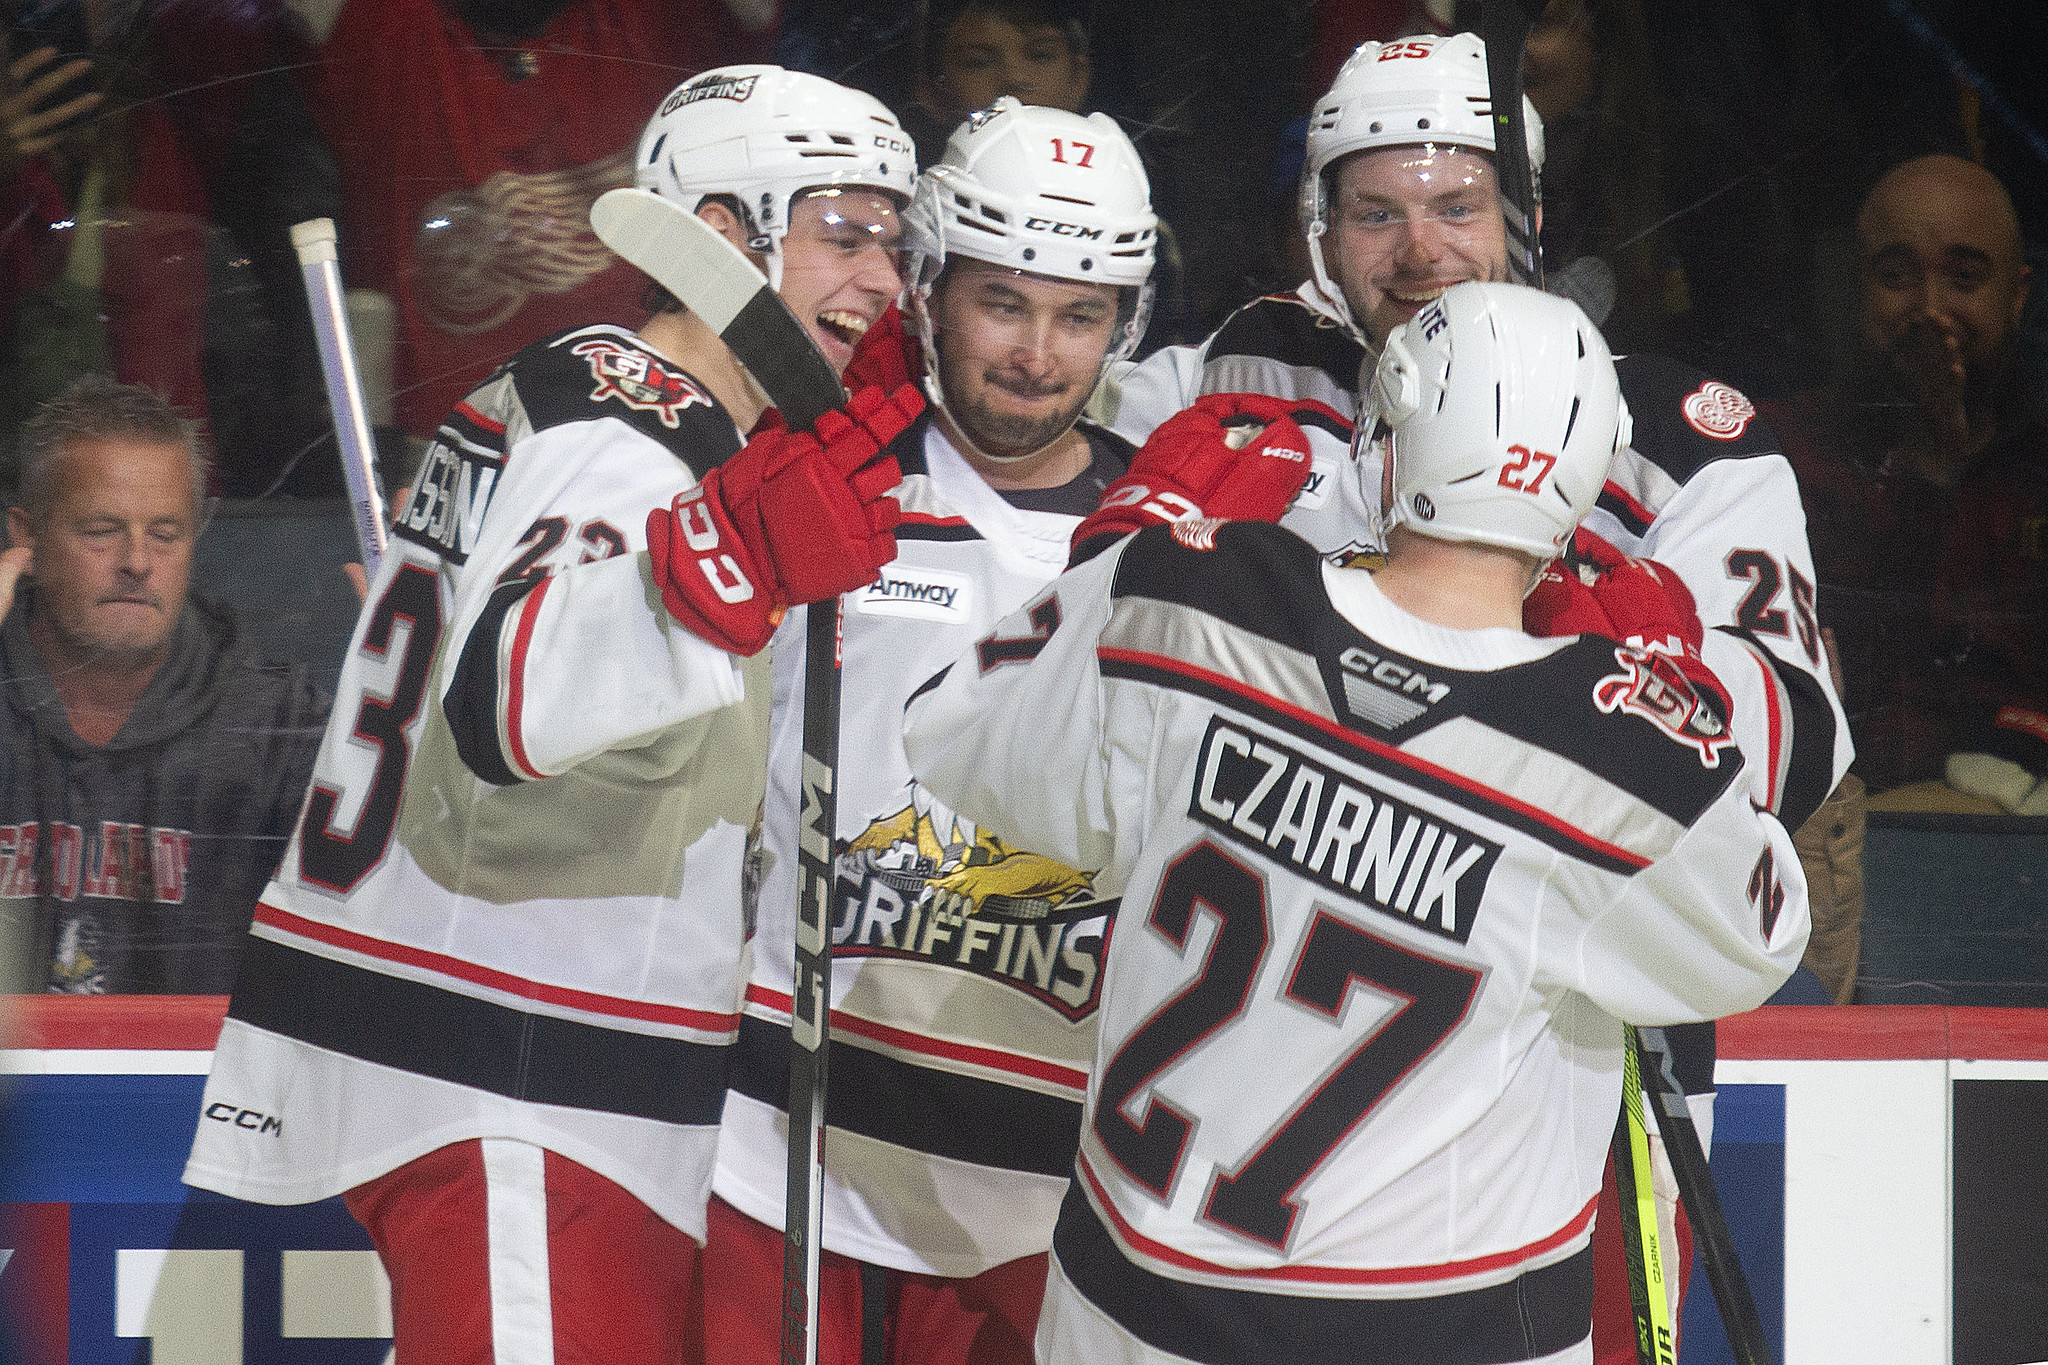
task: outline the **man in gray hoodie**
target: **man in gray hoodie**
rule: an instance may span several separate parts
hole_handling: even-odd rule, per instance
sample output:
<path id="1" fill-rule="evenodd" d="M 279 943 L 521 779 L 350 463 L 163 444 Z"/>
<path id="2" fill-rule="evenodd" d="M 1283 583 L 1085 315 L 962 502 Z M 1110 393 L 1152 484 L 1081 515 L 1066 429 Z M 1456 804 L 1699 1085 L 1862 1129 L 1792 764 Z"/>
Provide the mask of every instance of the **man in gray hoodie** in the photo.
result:
<path id="1" fill-rule="evenodd" d="M 10 949 L 5 975 L 11 989 L 75 993 L 224 993 L 230 990 L 255 900 L 276 864 L 303 797 L 328 704 L 302 669 L 259 663 L 227 608 L 187 596 L 207 463 L 193 424 L 148 390 L 86 375 L 44 406 L 22 428 L 19 502 L 7 510 L 11 548 L 0 562 L 0 594 L 22 578 L 22 592 L 0 628 L 0 917 Z"/>

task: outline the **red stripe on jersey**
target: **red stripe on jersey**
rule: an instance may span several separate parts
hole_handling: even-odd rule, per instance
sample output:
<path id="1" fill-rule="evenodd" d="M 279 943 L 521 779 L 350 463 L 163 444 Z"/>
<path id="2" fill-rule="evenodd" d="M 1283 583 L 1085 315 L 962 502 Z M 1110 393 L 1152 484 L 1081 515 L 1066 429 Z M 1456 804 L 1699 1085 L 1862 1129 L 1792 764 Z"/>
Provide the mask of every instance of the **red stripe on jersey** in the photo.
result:
<path id="1" fill-rule="evenodd" d="M 1467 1260 L 1440 1264 L 1369 1269 L 1331 1266 L 1289 1265 L 1267 1268 L 1234 1267 L 1208 1262 L 1142 1235 L 1122 1216 L 1108 1196 L 1084 1151 L 1077 1156 L 1077 1168 L 1086 1181 L 1093 1206 L 1107 1219 L 1118 1241 L 1131 1250 L 1159 1262 L 1194 1272 L 1235 1279 L 1306 1284 L 1370 1285 L 1415 1284 L 1454 1280 L 1515 1266 L 1567 1244 L 1588 1233 L 1599 1202 L 1597 1195 L 1561 1229 L 1524 1247 Z"/>
<path id="2" fill-rule="evenodd" d="M 1354 747 L 1456 788 L 1552 830 L 1569 841 L 1636 870 L 1650 866 L 1651 860 L 1591 835 L 1547 812 L 1471 779 L 1365 735 L 1226 676 L 1164 655 L 1098 646 L 1097 657 L 1149 667 L 1187 677 L 1269 707 L 1314 728 L 1342 744 Z"/>
<path id="3" fill-rule="evenodd" d="M 506 708 L 506 734 L 513 764 L 527 779 L 538 780 L 548 777 L 531 763 L 523 744 L 523 677 L 527 654 L 541 602 L 553 580 L 544 577 L 522 602 L 507 669 Z"/>
<path id="4" fill-rule="evenodd" d="M 1306 411 L 1316 413 L 1339 425 L 1348 432 L 1354 428 L 1353 420 L 1329 405 L 1318 400 L 1303 398 L 1294 398 L 1286 401 L 1291 413 Z"/>
<path id="5" fill-rule="evenodd" d="M 1640 502 L 1616 482 L 1609 480 L 1604 484 L 1603 493 L 1621 502 L 1629 512 L 1646 526 L 1656 521 L 1656 514 Z"/>
<path id="6" fill-rule="evenodd" d="M 494 434 L 502 435 L 506 431 L 505 423 L 487 417 L 465 400 L 456 404 L 454 411 L 465 419 Z"/>
<path id="7" fill-rule="evenodd" d="M 904 512 L 900 517 L 898 524 L 926 526 L 968 526 L 972 524 L 963 516 L 940 516 L 926 513 Z"/>
<path id="8" fill-rule="evenodd" d="M 1056 1084 L 1081 1092 L 1087 1088 L 1087 1072 L 998 1050 L 936 1039 L 833 1010 L 832 1025 L 834 1031 L 865 1037 L 908 1052 L 975 1065 Z M 748 1001 L 787 1014 L 793 1009 L 790 994 L 751 984 L 745 990 Z"/>
<path id="9" fill-rule="evenodd" d="M 1752 659 L 1763 675 L 1768 725 L 1768 754 L 1764 764 L 1767 781 L 1767 806 L 1773 813 L 1777 810 L 1781 794 L 1780 782 L 1783 745 L 1784 722 L 1781 684 L 1774 670 L 1767 661 L 1752 654 Z"/>
<path id="10" fill-rule="evenodd" d="M 260 901 L 255 909 L 255 922 L 284 932 L 388 962 L 420 968 L 535 1001 L 596 1014 L 728 1034 L 738 1028 L 739 1014 L 701 1010 L 598 994 L 539 982 L 439 953 L 398 944 L 292 914 Z"/>

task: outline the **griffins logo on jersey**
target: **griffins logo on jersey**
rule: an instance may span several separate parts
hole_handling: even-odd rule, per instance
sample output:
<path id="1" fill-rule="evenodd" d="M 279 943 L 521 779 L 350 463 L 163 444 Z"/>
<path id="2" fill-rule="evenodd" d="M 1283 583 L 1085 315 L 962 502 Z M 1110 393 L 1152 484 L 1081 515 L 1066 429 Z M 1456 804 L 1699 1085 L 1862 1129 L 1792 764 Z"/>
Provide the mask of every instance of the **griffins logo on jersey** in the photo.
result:
<path id="1" fill-rule="evenodd" d="M 1107 914 L 1114 906 L 1093 899 L 1093 876 L 1034 853 L 1014 849 L 917 793 L 901 810 L 875 820 L 839 854 L 837 870 L 841 910 L 834 926 L 835 954 L 925 959 L 1003 982 L 1078 1020 L 1095 1008 Z"/>
<path id="2" fill-rule="evenodd" d="M 710 406 L 710 398 L 684 375 L 670 370 L 644 352 L 605 338 L 593 338 L 576 344 L 571 352 L 588 360 L 596 386 L 590 396 L 593 404 L 616 398 L 635 410 L 652 412 L 668 429 L 678 429 L 680 412 L 694 405 Z"/>
<path id="3" fill-rule="evenodd" d="M 726 77 L 712 76 L 686 85 L 671 93 L 660 108 L 659 116 L 665 116 L 685 106 L 707 99 L 725 99 L 740 103 L 749 99 L 759 78 L 758 74 L 742 77 Z"/>
<path id="4" fill-rule="evenodd" d="M 1734 742 L 1726 726 L 1699 695 L 1671 657 L 1667 647 L 1654 642 L 1644 647 L 1617 645 L 1613 655 L 1623 671 L 1603 677 L 1594 687 L 1593 698 L 1600 710 L 1610 715 L 1619 709 L 1648 719 L 1675 741 L 1697 751 L 1705 768 L 1718 767 L 1720 751 Z"/>
<path id="5" fill-rule="evenodd" d="M 1293 869 L 1354 903 L 1461 944 L 1468 942 L 1501 845 L 1361 783 L 1290 746 L 1214 718 L 1203 740 L 1187 814 L 1235 844 Z"/>

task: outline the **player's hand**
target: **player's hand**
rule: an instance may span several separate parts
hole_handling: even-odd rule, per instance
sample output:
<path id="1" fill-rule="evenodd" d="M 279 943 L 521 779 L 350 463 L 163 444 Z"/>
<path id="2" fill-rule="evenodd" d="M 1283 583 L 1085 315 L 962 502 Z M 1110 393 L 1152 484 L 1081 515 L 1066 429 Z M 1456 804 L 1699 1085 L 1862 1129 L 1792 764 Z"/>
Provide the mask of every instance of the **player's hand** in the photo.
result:
<path id="1" fill-rule="evenodd" d="M 1675 571 L 1652 560 L 1631 558 L 1583 527 L 1578 529 L 1568 553 L 1545 566 L 1524 602 L 1524 627 L 1531 635 L 1547 637 L 1587 633 L 1659 653 L 1675 661 L 1680 671 L 1728 717 L 1732 708 L 1728 692 L 1700 657 L 1704 633 L 1693 596 Z"/>
<path id="2" fill-rule="evenodd" d="M 1109 484 L 1096 510 L 1085 519 L 1072 537 L 1075 563 L 1109 540 L 1152 524 L 1203 519 L 1277 521 L 1299 493 L 1312 469 L 1307 439 L 1285 401 L 1257 394 L 1214 394 L 1205 396 L 1161 425 L 1134 458 L 1129 472 Z"/>
<path id="3" fill-rule="evenodd" d="M 91 74 L 92 62 L 82 57 L 61 63 L 56 48 L 45 46 L 31 51 L 9 64 L 6 94 L 0 101 L 0 174 L 10 174 L 23 162 L 52 149 L 76 121 L 100 105 L 104 95 L 91 89 L 75 95 L 76 83 Z"/>
<path id="4" fill-rule="evenodd" d="M 917 339 L 906 333 L 900 308 L 892 303 L 857 342 L 841 378 L 849 393 L 858 393 L 862 388 L 872 387 L 891 394 L 904 385 L 920 383 L 924 370 L 922 349 Z"/>
<path id="5" fill-rule="evenodd" d="M 2048 815 L 2048 756 L 2048 714 L 2028 706 L 2006 705 L 1999 707 L 1989 726 L 1976 739 L 1969 751 L 1948 754 L 1945 766 L 1945 780 L 1951 788 L 1995 801 L 2008 812 L 2020 815 Z"/>
<path id="6" fill-rule="evenodd" d="M 885 399 L 878 390 L 864 389 L 843 408 L 820 417 L 814 432 L 764 431 L 666 508 L 649 513 L 647 533 L 656 582 L 669 613 L 700 637 L 729 652 L 752 656 L 766 645 L 789 606 L 828 599 L 872 581 L 895 554 L 894 528 L 900 518 L 899 505 L 888 493 L 902 478 L 895 459 L 880 452 L 922 412 L 923 400 L 906 385 Z"/>

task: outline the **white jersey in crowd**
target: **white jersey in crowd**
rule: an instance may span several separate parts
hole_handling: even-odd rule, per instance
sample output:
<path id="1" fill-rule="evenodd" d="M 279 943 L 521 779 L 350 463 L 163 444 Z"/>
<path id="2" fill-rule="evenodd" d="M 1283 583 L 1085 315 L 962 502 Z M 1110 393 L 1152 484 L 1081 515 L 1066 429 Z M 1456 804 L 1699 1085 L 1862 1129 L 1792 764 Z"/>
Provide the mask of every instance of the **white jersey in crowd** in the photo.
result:
<path id="1" fill-rule="evenodd" d="M 701 1240 L 728 1060 L 737 1031 L 743 935 L 739 882 L 763 794 L 768 660 L 739 660 L 682 629 L 662 607 L 645 550 L 645 519 L 742 444 L 732 421 L 700 385 L 621 328 L 591 327 L 534 343 L 454 409 L 428 451 L 357 624 L 301 824 L 257 910 L 244 968 L 217 1048 L 186 1181 L 241 1198 L 284 1204 L 329 1197 L 453 1141 L 491 1137 L 525 1140 L 595 1169 Z"/>
<path id="2" fill-rule="evenodd" d="M 1620 1089 L 1622 1025 L 1707 1019 L 1761 1003 L 1796 965 L 1809 929 L 1804 882 L 1787 832 L 1755 802 L 1730 737 L 1672 727 L 1658 689 L 1682 685 L 1607 640 L 1441 629 L 1393 607 L 1364 572 L 1331 567 L 1285 529 L 1239 524 L 1148 529 L 1081 567 L 996 630 L 997 639 L 1044 627 L 1032 659 L 963 657 L 909 705 L 905 746 L 921 782 L 1001 836 L 1094 868 L 1101 893 L 1118 897 L 1076 1180 L 1061 1213 L 1037 1351 L 1045 1362 L 1299 1362 L 1591 1360 L 1589 1235 Z"/>
<path id="3" fill-rule="evenodd" d="M 1090 866 L 1059 863 L 1024 845 L 998 841 L 914 783 L 901 744 L 902 707 L 911 693 L 1062 571 L 1079 516 L 1018 507 L 988 486 L 927 416 L 893 446 L 904 472 L 897 556 L 874 585 L 847 595 L 843 614 L 831 1068 L 825 1160 L 824 1247 L 869 1263 L 961 1278 L 1046 1249 L 1068 1180 L 1090 1059 L 1106 917 Z M 764 834 L 765 870 L 733 1088 L 727 1100 L 715 1192 L 747 1215 L 780 1229 L 784 1218 L 788 1079 L 805 627 L 801 610 L 782 623 L 775 640 L 772 742 Z M 1128 464 L 1129 450 L 1098 431 L 1094 474 L 1114 477 Z M 1091 509 L 1101 489 L 1091 481 L 1078 499 Z"/>

